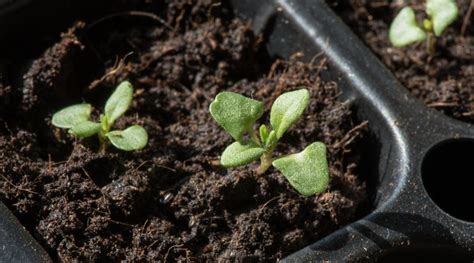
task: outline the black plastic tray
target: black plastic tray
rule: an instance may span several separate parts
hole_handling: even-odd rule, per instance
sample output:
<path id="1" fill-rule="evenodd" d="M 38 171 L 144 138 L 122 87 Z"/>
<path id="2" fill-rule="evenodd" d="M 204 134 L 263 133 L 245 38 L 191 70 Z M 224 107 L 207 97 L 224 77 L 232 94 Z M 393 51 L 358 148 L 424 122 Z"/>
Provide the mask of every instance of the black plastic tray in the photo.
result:
<path id="1" fill-rule="evenodd" d="M 308 61 L 321 52 L 330 60 L 327 77 L 338 82 L 343 91 L 343 96 L 354 104 L 361 119 L 367 119 L 376 142 L 372 147 L 371 181 L 375 190 L 375 210 L 365 217 L 341 229 L 321 240 L 287 257 L 284 262 L 344 261 L 357 262 L 375 261 L 384 262 L 398 262 L 402 261 L 425 262 L 441 261 L 450 262 L 472 262 L 474 258 L 474 211 L 470 202 L 474 200 L 472 178 L 474 174 L 474 126 L 454 120 L 434 110 L 427 108 L 407 92 L 392 74 L 334 13 L 323 0 L 230 0 L 237 16 L 250 20 L 255 31 L 264 35 L 270 56 L 288 58 L 296 52 L 303 52 Z M 15 226 L 0 224 L 0 232 L 5 231 L 6 235 L 0 236 L 0 252 L 3 244 L 8 244 L 7 249 L 29 251 L 22 254 L 31 257 L 29 261 L 47 260 L 44 253 L 32 239 L 23 239 L 29 245 L 23 245 L 20 241 L 13 243 L 5 238 L 8 233 L 25 233 L 16 221 Z M 0 261 L 13 261 L 14 253 L 0 254 Z M 17 261 L 27 261 L 21 255 Z"/>

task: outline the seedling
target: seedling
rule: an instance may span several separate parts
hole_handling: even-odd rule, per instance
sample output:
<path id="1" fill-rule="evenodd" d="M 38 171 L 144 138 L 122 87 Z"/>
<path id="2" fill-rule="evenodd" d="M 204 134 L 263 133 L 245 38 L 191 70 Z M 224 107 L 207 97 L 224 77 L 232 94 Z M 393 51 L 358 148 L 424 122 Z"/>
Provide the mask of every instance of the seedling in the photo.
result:
<path id="1" fill-rule="evenodd" d="M 434 52 L 436 37 L 442 36 L 441 35 L 447 27 L 457 19 L 459 12 L 455 0 L 426 0 L 426 12 L 429 18 L 425 19 L 424 20 L 421 26 L 417 23 L 414 10 L 410 7 L 404 7 L 395 18 L 390 26 L 389 35 L 390 42 L 396 47 L 404 47 L 420 41 L 426 41 L 427 45 L 427 51 L 432 55 Z"/>
<path id="2" fill-rule="evenodd" d="M 306 147 L 302 152 L 273 160 L 273 152 L 278 142 L 284 134 L 301 116 L 309 102 L 309 92 L 306 88 L 281 94 L 275 101 L 271 109 L 270 116 L 271 131 L 264 124 L 259 127 L 259 137 L 254 129 L 254 124 L 262 115 L 264 111 L 263 103 L 232 92 L 220 92 L 210 106 L 210 113 L 219 125 L 225 129 L 236 141 L 228 146 L 221 155 L 221 164 L 225 167 L 235 167 L 248 164 L 260 158 L 260 166 L 256 169 L 257 174 L 262 174 L 272 165 L 282 173 L 296 190 L 303 195 L 307 196 L 325 191 L 329 182 L 328 164 L 326 157 L 326 146 L 320 142 L 315 142 Z"/>
<path id="3" fill-rule="evenodd" d="M 105 114 L 100 114 L 100 122 L 90 121 L 92 108 L 91 104 L 78 104 L 67 107 L 55 113 L 52 118 L 52 124 L 57 127 L 69 129 L 69 133 L 81 138 L 89 137 L 97 134 L 100 142 L 100 151 L 105 152 L 109 140 L 116 148 L 126 151 L 138 150 L 144 148 L 148 140 L 148 135 L 145 129 L 139 125 L 134 125 L 124 130 L 116 130 L 110 131 L 115 121 L 125 113 L 131 103 L 133 95 L 133 87 L 127 80 L 118 85 L 116 89 L 108 99 L 105 106 Z"/>

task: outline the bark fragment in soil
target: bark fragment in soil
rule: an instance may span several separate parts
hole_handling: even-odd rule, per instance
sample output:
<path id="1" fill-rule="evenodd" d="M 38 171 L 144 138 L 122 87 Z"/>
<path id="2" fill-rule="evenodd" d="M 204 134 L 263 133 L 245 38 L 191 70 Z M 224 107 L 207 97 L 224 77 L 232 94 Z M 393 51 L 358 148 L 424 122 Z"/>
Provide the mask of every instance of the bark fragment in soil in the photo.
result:
<path id="1" fill-rule="evenodd" d="M 360 122 L 354 121 L 349 105 L 336 99 L 340 93 L 335 83 L 322 81 L 319 77 L 320 65 L 309 65 L 296 61 L 276 61 L 269 70 L 261 60 L 264 56 L 258 49 L 258 40 L 245 23 L 229 17 L 224 5 L 202 0 L 194 4 L 190 1 L 174 1 L 166 5 L 166 22 L 177 31 L 172 33 L 159 26 L 131 26 L 117 30 L 108 28 L 102 39 L 84 42 L 81 33 L 71 30 L 34 62 L 25 79 L 38 76 L 29 81 L 23 102 L 18 101 L 17 109 L 37 107 L 39 111 L 17 111 L 21 121 L 8 115 L 0 122 L 0 197 L 56 260 L 105 261 L 157 261 L 219 261 L 226 260 L 275 261 L 328 234 L 368 212 L 368 194 L 364 182 L 356 174 L 367 125 L 363 123 L 351 132 Z M 328 145 L 331 179 L 328 192 L 310 197 L 302 197 L 294 191 L 281 174 L 272 169 L 262 176 L 253 173 L 256 163 L 229 171 L 211 164 L 232 140 L 213 120 L 208 111 L 209 104 L 219 91 L 227 89 L 264 101 L 267 111 L 278 94 L 304 85 L 311 91 L 311 102 L 303 118 L 290 130 L 276 150 L 276 155 L 298 152 L 317 139 Z M 50 124 L 50 115 L 63 105 L 49 104 L 50 94 L 42 91 L 50 88 L 63 92 L 67 89 L 58 73 L 68 79 L 82 79 L 83 71 L 62 62 L 76 56 L 77 52 L 99 52 L 107 67 L 87 68 L 95 71 L 95 78 L 85 77 L 84 84 L 77 87 L 81 95 L 67 98 L 77 103 L 82 96 L 99 110 L 115 85 L 124 79 L 129 79 L 136 88 L 134 101 L 126 116 L 117 122 L 116 129 L 137 123 L 145 127 L 150 137 L 148 146 L 143 151 L 128 153 L 111 150 L 105 154 L 97 153 L 96 139 L 76 141 Z M 133 54 L 118 71 L 97 82 L 103 72 L 111 72 L 116 53 L 103 48 L 117 43 L 134 43 Z M 183 16 L 179 8 L 199 16 Z M 37 125 L 26 125 L 34 120 Z M 13 86 L 15 92 L 22 88 Z M 262 121 L 269 119 L 266 113 Z"/>

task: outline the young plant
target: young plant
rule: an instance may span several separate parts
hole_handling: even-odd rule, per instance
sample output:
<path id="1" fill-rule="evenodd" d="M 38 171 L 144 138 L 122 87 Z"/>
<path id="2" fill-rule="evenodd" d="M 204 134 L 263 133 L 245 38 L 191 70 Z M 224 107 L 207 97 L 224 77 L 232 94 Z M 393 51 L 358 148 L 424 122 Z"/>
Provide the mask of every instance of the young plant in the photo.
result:
<path id="1" fill-rule="evenodd" d="M 132 100 L 133 94 L 133 87 L 127 80 L 118 85 L 116 89 L 108 99 L 105 106 L 105 114 L 100 114 L 100 122 L 90 121 L 92 108 L 91 104 L 78 104 L 67 107 L 55 113 L 52 118 L 52 124 L 57 127 L 69 129 L 69 133 L 81 138 L 89 137 L 97 134 L 100 142 L 100 151 L 105 152 L 109 140 L 116 148 L 126 151 L 138 150 L 144 148 L 148 140 L 148 135 L 145 129 L 139 125 L 134 125 L 124 130 L 115 130 L 111 131 L 112 126 L 117 119 L 123 115 L 128 108 Z"/>
<path id="2" fill-rule="evenodd" d="M 400 11 L 391 24 L 389 31 L 389 39 L 393 46 L 398 47 L 404 47 L 417 42 L 426 40 L 427 46 L 427 51 L 431 54 L 433 54 L 435 45 L 436 37 L 439 37 L 448 26 L 457 19 L 459 12 L 455 0 L 426 0 L 426 12 L 429 18 L 425 19 L 421 27 L 416 20 L 416 19 L 414 10 L 410 7 L 405 7 Z"/>
<path id="3" fill-rule="evenodd" d="M 266 125 L 260 125 L 258 137 L 253 126 L 262 115 L 264 111 L 263 103 L 232 92 L 220 92 L 210 106 L 210 113 L 219 125 L 224 128 L 236 141 L 228 146 L 221 155 L 221 164 L 225 167 L 235 167 L 248 164 L 260 158 L 260 165 L 257 169 L 257 174 L 262 174 L 272 165 L 282 173 L 296 190 L 303 195 L 307 196 L 325 191 L 329 182 L 329 176 L 325 145 L 320 142 L 315 142 L 306 147 L 302 152 L 273 160 L 273 151 L 284 134 L 301 116 L 309 102 L 309 92 L 306 88 L 281 94 L 274 102 L 270 113 L 270 122 L 272 129 L 268 129 Z"/>

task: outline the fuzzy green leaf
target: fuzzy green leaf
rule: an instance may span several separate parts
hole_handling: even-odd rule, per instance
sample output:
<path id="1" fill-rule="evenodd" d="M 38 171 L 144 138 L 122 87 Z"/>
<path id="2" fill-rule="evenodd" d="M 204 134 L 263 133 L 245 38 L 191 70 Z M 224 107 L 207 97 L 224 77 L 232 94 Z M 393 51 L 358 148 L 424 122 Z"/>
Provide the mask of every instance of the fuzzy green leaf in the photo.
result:
<path id="1" fill-rule="evenodd" d="M 259 129 L 260 137 L 261 140 L 263 145 L 265 145 L 269 134 L 268 135 L 268 130 L 266 126 L 266 125 L 262 124 L 264 125 L 261 125 Z"/>
<path id="2" fill-rule="evenodd" d="M 272 107 L 270 115 L 270 122 L 273 128 L 276 132 L 277 139 L 280 139 L 285 132 L 299 119 L 307 106 L 309 102 L 309 91 L 306 89 L 294 90 L 296 91 L 287 92 L 278 97 L 275 101 Z"/>
<path id="3" fill-rule="evenodd" d="M 453 22 L 456 20 L 459 14 L 459 11 L 455 0 L 427 0 L 426 7 L 426 13 L 430 16 L 432 23 L 433 27 L 433 31 L 436 36 L 440 36 L 445 29 Z"/>
<path id="4" fill-rule="evenodd" d="M 412 43 L 425 40 L 427 36 L 425 32 L 417 23 L 414 11 L 411 7 L 404 7 L 398 14 L 395 18 L 390 26 L 389 33 L 389 39 L 393 46 L 398 47 L 403 47 L 412 44 Z"/>
<path id="5" fill-rule="evenodd" d="M 77 104 L 65 108 L 55 113 L 52 118 L 52 124 L 57 127 L 62 128 L 71 128 L 79 123 L 89 120 L 92 108 L 90 104 Z"/>
<path id="6" fill-rule="evenodd" d="M 222 154 L 221 159 L 221 164 L 225 167 L 235 167 L 245 165 L 254 161 L 258 159 L 266 151 L 258 145 L 255 142 L 251 141 L 245 144 L 241 144 L 240 142 L 235 142 L 230 145 L 226 148 Z"/>
<path id="7" fill-rule="evenodd" d="M 210 105 L 209 109 L 211 114 L 218 124 L 224 128 L 236 141 L 242 141 L 242 137 L 245 132 L 251 129 L 256 120 L 262 116 L 264 108 L 263 103 L 232 92 L 220 92 Z"/>
<path id="8" fill-rule="evenodd" d="M 266 140 L 264 145 L 265 145 L 267 149 L 272 148 L 275 146 L 277 142 L 276 133 L 273 129 L 268 136 L 267 140 Z"/>
<path id="9" fill-rule="evenodd" d="M 281 172 L 288 179 L 290 184 L 300 193 L 303 195 L 308 196 L 325 191 L 329 182 L 329 174 L 328 165 L 326 157 L 326 148 L 324 144 L 320 142 L 315 142 L 310 145 L 303 151 L 299 153 L 290 155 L 273 161 L 273 166 Z"/>
<path id="10" fill-rule="evenodd" d="M 101 114 L 100 117 L 100 121 L 102 130 L 106 132 L 108 132 L 108 131 L 110 128 L 107 118 L 105 115 Z"/>
<path id="11" fill-rule="evenodd" d="M 94 122 L 90 121 L 84 121 L 72 127 L 69 131 L 76 136 L 80 138 L 86 138 L 98 133 L 101 129 L 101 124 L 99 123 Z"/>
<path id="12" fill-rule="evenodd" d="M 128 108 L 131 103 L 133 96 L 133 88 L 130 82 L 126 81 L 122 81 L 118 86 L 109 98 L 106 103 L 105 108 L 105 115 L 107 119 L 109 127 L 112 126 L 116 119 L 123 115 Z"/>
<path id="13" fill-rule="evenodd" d="M 145 129 L 138 125 L 134 125 L 122 131 L 112 131 L 106 134 L 106 135 L 114 146 L 121 150 L 128 151 L 138 150 L 144 148 L 148 141 L 148 135 Z"/>

